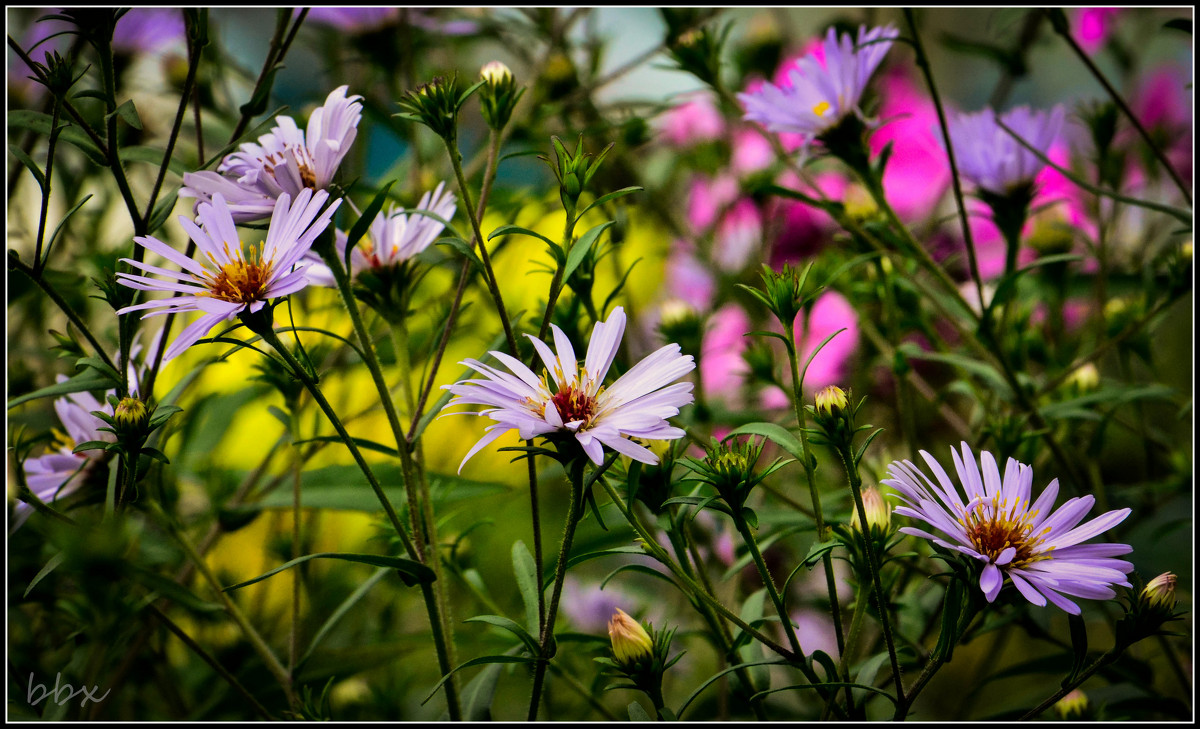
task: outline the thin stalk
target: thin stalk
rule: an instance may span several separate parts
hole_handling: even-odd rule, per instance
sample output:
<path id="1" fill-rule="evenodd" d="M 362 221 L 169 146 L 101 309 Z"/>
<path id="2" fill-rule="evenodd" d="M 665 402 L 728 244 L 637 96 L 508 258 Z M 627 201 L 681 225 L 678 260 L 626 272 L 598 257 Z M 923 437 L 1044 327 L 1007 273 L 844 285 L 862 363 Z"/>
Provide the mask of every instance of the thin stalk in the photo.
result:
<path id="1" fill-rule="evenodd" d="M 242 631 L 254 650 L 280 684 L 290 705 L 296 703 L 290 676 L 258 632 L 253 627 L 230 597 L 185 533 L 162 509 L 156 502 L 148 500 L 146 503 L 149 509 L 168 529 L 224 606 L 226 611 Z"/>
<path id="2" fill-rule="evenodd" d="M 298 650 L 300 614 L 301 569 L 292 569 L 292 618 L 289 633 L 289 658 L 288 667 L 289 675 L 294 681 Z M 292 467 L 292 502 L 293 509 L 292 532 L 292 559 L 295 560 L 302 556 L 301 547 L 301 520 L 302 516 L 301 475 L 302 471 L 300 460 L 295 458 Z M 295 430 L 296 420 L 293 401 L 292 424 Z M 299 440 L 298 431 L 294 433 L 294 439 Z"/>
<path id="3" fill-rule="evenodd" d="M 553 630 L 570 550 L 578 523 L 582 515 L 583 497 L 583 471 L 585 464 L 583 457 L 577 457 L 569 466 L 568 471 L 570 483 L 568 512 L 556 567 L 552 593 L 545 625 L 539 637 L 538 661 L 535 668 L 532 689 L 526 721 L 536 721 L 547 665 L 549 661 L 549 648 L 553 638 Z M 605 460 L 609 465 L 617 459 L 615 453 Z"/>
<path id="4" fill-rule="evenodd" d="M 165 627 L 206 663 L 237 692 L 248 701 L 254 710 L 263 718 L 274 722 L 274 718 L 260 702 L 238 681 L 236 677 L 225 668 L 207 651 L 183 631 L 180 627 L 153 604 L 148 604 L 146 609 L 162 622 Z"/>
<path id="5" fill-rule="evenodd" d="M 1114 647 L 1100 656 L 1073 680 L 1066 682 L 1053 694 L 1028 712 L 1020 717 L 1020 721 L 1029 721 L 1035 719 L 1044 711 L 1052 706 L 1102 668 L 1115 662 L 1123 651 Z"/>
<path id="6" fill-rule="evenodd" d="M 444 139 L 447 150 L 469 218 L 484 268 L 485 278 L 499 315 L 510 351 L 513 356 L 519 356 L 516 339 L 500 292 L 480 224 L 480 218 L 473 207 L 470 189 L 463 173 L 461 152 L 459 151 L 456 138 L 450 137 Z"/>
<path id="7" fill-rule="evenodd" d="M 80 317 L 51 285 L 40 274 L 22 262 L 11 251 L 7 260 L 10 268 L 15 268 L 23 273 L 49 297 L 76 327 L 92 347 L 97 357 L 116 372 L 121 372 L 100 344 Z"/>
<path id="8" fill-rule="evenodd" d="M 41 200 L 38 229 L 35 246 L 35 253 L 33 265 L 35 273 L 39 275 L 44 268 L 45 264 L 42 260 L 42 252 L 52 184 L 52 177 L 55 147 L 59 136 L 58 124 L 61 113 L 61 105 L 55 100 L 53 107 L 51 130 L 48 141 L 47 156 Z M 49 259 L 49 251 L 47 250 L 45 258 Z"/>
<path id="9" fill-rule="evenodd" d="M 143 216 L 144 220 L 149 221 L 166 175 L 176 142 L 180 133 L 187 108 L 195 83 L 200 57 L 200 51 L 190 39 L 191 33 L 190 23 L 188 23 L 188 68 L 180 98 L 178 110 L 169 136 L 161 165 Z M 203 160 L 202 153 L 198 158 Z"/>
<path id="10" fill-rule="evenodd" d="M 931 95 L 938 117 L 939 124 L 949 164 L 954 195 L 964 241 L 967 250 L 970 269 L 981 307 L 984 298 L 982 280 L 966 210 L 954 150 L 951 142 L 944 108 L 936 85 L 933 79 L 930 66 L 917 30 L 911 9 L 905 8 L 903 12 L 911 33 L 916 56 L 916 64 L 921 70 Z"/>
<path id="11" fill-rule="evenodd" d="M 251 330 L 258 334 L 282 356 L 288 366 L 310 393 L 329 420 L 363 472 L 384 509 L 389 520 L 411 558 L 421 562 L 425 556 L 422 550 L 418 550 L 411 537 L 407 534 L 399 517 L 353 439 L 347 432 L 315 380 L 283 344 L 270 326 L 255 327 Z M 451 669 L 434 592 L 427 582 L 421 586 L 429 617 L 442 676 L 449 674 Z M 457 688 L 452 678 L 444 684 L 450 717 L 457 722 L 461 717 Z M 364 348 L 371 346 L 369 339 L 363 338 Z M 333 271 L 338 272 L 338 265 L 332 265 Z M 410 484 L 406 481 L 406 490 L 411 490 Z M 351 311 L 358 312 L 354 306 Z M 358 325 L 362 322 L 359 316 Z"/>
<path id="12" fill-rule="evenodd" d="M 566 684 L 581 696 L 599 713 L 608 721 L 617 722 L 621 720 L 593 695 L 591 691 L 569 672 L 550 662 L 549 668 L 556 676 L 565 680 Z"/>
<path id="13" fill-rule="evenodd" d="M 903 704 L 905 700 L 904 689 L 884 592 L 879 575 L 879 561 L 872 539 L 863 538 L 867 559 L 867 566 L 872 582 L 881 625 L 896 688 L 898 703 Z M 869 523 L 866 514 L 861 492 L 861 479 L 858 473 L 857 465 L 853 460 L 853 454 L 849 452 L 848 446 L 842 444 L 836 448 L 845 469 L 854 500 L 860 524 L 865 525 Z"/>
<path id="14" fill-rule="evenodd" d="M 803 464 L 810 493 L 814 519 L 817 529 L 818 541 L 824 541 L 826 537 L 826 528 L 819 496 L 815 482 L 814 468 L 811 457 L 810 445 L 807 438 L 806 415 L 802 405 L 804 373 L 800 372 L 795 342 L 795 321 L 784 323 L 786 334 L 786 345 L 792 377 L 792 402 L 797 420 L 803 452 L 805 459 Z M 841 612 L 830 553 L 826 552 L 822 557 L 822 561 L 839 654 L 845 651 Z"/>
<path id="15" fill-rule="evenodd" d="M 1087 54 L 1072 37 L 1068 26 L 1052 20 L 1051 25 L 1058 34 L 1063 37 L 1075 54 L 1104 88 L 1114 102 L 1131 122 L 1155 157 L 1164 168 L 1181 193 L 1187 204 L 1192 206 L 1192 198 L 1184 181 L 1162 151 L 1154 142 L 1149 133 L 1121 96 Z"/>

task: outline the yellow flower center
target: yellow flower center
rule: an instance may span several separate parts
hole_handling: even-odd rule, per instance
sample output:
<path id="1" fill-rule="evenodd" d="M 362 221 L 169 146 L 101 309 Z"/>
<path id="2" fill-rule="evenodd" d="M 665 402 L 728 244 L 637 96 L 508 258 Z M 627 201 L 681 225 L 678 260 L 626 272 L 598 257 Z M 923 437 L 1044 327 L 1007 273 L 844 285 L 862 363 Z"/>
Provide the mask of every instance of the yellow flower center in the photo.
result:
<path id="1" fill-rule="evenodd" d="M 595 400 L 584 391 L 573 386 L 567 385 L 554 394 L 551 399 L 564 423 L 575 421 L 583 421 L 586 428 L 594 414 L 596 405 Z"/>
<path id="2" fill-rule="evenodd" d="M 1045 528 L 1034 534 L 1032 524 L 1038 512 L 1028 512 L 1028 503 L 1018 504 L 1016 510 L 1010 510 L 1008 503 L 996 495 L 988 501 L 978 500 L 969 506 L 965 519 L 960 518 L 959 523 L 965 527 L 968 537 L 978 552 L 993 562 L 1009 547 L 1015 548 L 1016 554 L 1006 567 L 1020 568 L 1036 561 L 1049 558 L 1052 548 L 1039 553 L 1037 549 L 1051 529 Z"/>
<path id="3" fill-rule="evenodd" d="M 226 301 L 247 304 L 264 299 L 267 286 L 271 279 L 273 270 L 273 261 L 261 261 L 261 255 L 257 247 L 251 245 L 247 257 L 243 258 L 240 251 L 234 260 L 219 267 L 218 273 L 206 275 L 204 282 L 210 289 L 207 295 Z M 210 254 L 210 259 L 215 265 L 215 261 Z M 225 252 L 229 254 L 228 243 Z"/>
<path id="4" fill-rule="evenodd" d="M 316 174 L 313 162 L 307 148 L 296 145 L 288 145 L 283 151 L 269 154 L 261 159 L 266 172 L 275 177 L 275 168 L 284 163 L 285 159 L 284 155 L 289 154 L 296 160 L 302 184 L 309 189 L 316 189 Z"/>
<path id="5" fill-rule="evenodd" d="M 831 109 L 831 104 L 826 101 L 822 101 L 814 106 L 812 110 L 818 117 L 822 117 Z"/>

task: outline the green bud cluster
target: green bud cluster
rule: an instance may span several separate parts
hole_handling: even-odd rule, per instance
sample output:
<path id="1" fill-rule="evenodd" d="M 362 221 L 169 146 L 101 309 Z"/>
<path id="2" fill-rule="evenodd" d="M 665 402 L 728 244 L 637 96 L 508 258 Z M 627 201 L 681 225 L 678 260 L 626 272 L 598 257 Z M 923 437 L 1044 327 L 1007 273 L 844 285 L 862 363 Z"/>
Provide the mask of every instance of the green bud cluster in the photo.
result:
<path id="1" fill-rule="evenodd" d="M 596 157 L 585 152 L 583 146 L 583 135 L 580 133 L 575 152 L 568 152 L 561 139 L 556 136 L 551 138 L 555 156 L 554 162 L 544 155 L 538 155 L 550 168 L 559 183 L 561 200 L 569 215 L 573 217 L 577 202 L 582 192 L 586 189 L 614 144 L 608 144 Z"/>
<path id="2" fill-rule="evenodd" d="M 740 442 L 736 441 L 719 443 L 714 439 L 706 449 L 707 455 L 703 461 L 692 458 L 681 459 L 681 463 L 694 472 L 689 478 L 711 485 L 728 508 L 720 508 L 756 527 L 757 517 L 745 505 L 752 490 L 768 476 L 791 461 L 779 458 L 756 476 L 754 469 L 763 449 L 763 444 L 752 437 Z"/>
<path id="3" fill-rule="evenodd" d="M 484 65 L 481 70 L 482 85 L 480 88 L 481 108 L 485 121 L 491 129 L 498 131 L 506 126 L 517 103 L 525 91 L 524 87 L 517 88 L 512 71 L 503 62 L 493 61 Z"/>
<path id="4" fill-rule="evenodd" d="M 448 78 L 436 77 L 429 82 L 420 86 L 414 91 L 410 91 L 396 103 L 406 111 L 395 116 L 424 124 L 445 140 L 451 140 L 456 137 L 459 111 L 470 95 L 485 82 L 482 81 L 460 92 L 458 88 L 457 73 Z"/>

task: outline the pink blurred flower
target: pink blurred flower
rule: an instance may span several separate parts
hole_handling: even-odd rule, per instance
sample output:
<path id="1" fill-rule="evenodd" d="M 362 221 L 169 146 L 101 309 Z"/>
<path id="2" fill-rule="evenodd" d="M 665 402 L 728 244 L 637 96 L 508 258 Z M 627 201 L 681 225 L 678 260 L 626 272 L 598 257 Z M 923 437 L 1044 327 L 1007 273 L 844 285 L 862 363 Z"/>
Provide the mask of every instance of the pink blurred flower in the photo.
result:
<path id="1" fill-rule="evenodd" d="M 639 605 L 643 602 L 635 598 L 612 582 L 601 589 L 599 583 L 592 582 L 586 583 L 572 575 L 567 575 L 564 580 L 560 602 L 562 613 L 578 631 L 585 633 L 604 633 L 609 619 L 617 608 L 632 610 L 634 605 Z"/>
<path id="2" fill-rule="evenodd" d="M 741 355 L 747 345 L 745 333 L 752 330 L 749 318 L 745 311 L 736 304 L 728 304 L 717 311 L 709 318 L 708 327 L 703 337 L 700 364 L 700 377 L 707 397 L 721 401 L 732 407 L 738 403 L 747 366 Z"/>
<path id="3" fill-rule="evenodd" d="M 1072 35 L 1083 49 L 1089 54 L 1093 54 L 1103 46 L 1113 32 L 1117 15 L 1121 12 L 1121 8 L 1077 8 L 1071 15 L 1071 29 Z"/>
<path id="4" fill-rule="evenodd" d="M 805 609 L 790 615 L 791 620 L 795 626 L 796 636 L 805 655 L 809 657 L 815 650 L 820 650 L 836 660 L 839 656 L 833 620 L 823 612 L 811 609 Z"/>
<path id="5" fill-rule="evenodd" d="M 774 151 L 765 137 L 759 131 L 743 128 L 733 132 L 733 141 L 731 153 L 731 167 L 737 173 L 743 175 L 756 172 L 768 168 L 774 159 Z"/>
<path id="6" fill-rule="evenodd" d="M 701 93 L 687 96 L 688 100 L 674 107 L 665 114 L 662 120 L 662 134 L 669 143 L 677 147 L 687 147 L 699 143 L 716 139 L 722 136 L 725 131 L 724 120 L 709 95 Z"/>
<path id="7" fill-rule="evenodd" d="M 688 197 L 687 210 L 687 218 L 694 231 L 700 232 L 706 230 L 716 222 L 721 212 L 736 200 L 739 194 L 739 186 L 736 178 L 727 174 L 723 174 L 714 178 L 696 177 L 693 181 Z"/>
<path id="8" fill-rule="evenodd" d="M 711 306 L 716 289 L 715 281 L 712 273 L 704 264 L 695 257 L 694 248 L 690 243 L 682 240 L 676 242 L 671 253 L 666 262 L 664 273 L 668 298 L 680 299 L 700 311 L 707 311 Z"/>
<path id="9" fill-rule="evenodd" d="M 813 359 L 804 376 L 805 390 L 810 393 L 829 385 L 841 384 L 846 375 L 847 364 L 858 347 L 859 335 L 855 310 L 846 298 L 835 291 L 828 291 L 815 301 L 807 322 L 802 311 L 796 318 L 795 331 L 799 359 L 801 367 L 825 339 L 840 329 L 847 329 L 830 340 Z M 780 388 L 771 387 L 764 391 L 762 398 L 763 408 L 785 408 L 791 400 Z"/>
<path id="10" fill-rule="evenodd" d="M 743 269 L 748 264 L 755 252 L 761 248 L 763 227 L 762 218 L 755 203 L 750 198 L 741 198 L 727 211 L 718 224 L 715 232 L 712 256 L 713 261 L 728 273 L 734 273 Z"/>
<path id="11" fill-rule="evenodd" d="M 947 189 L 950 182 L 949 166 L 943 149 L 936 110 L 931 100 L 921 92 L 905 71 L 898 69 L 882 78 L 880 128 L 870 137 L 871 156 L 877 156 L 888 143 L 892 143 L 892 152 L 882 180 L 886 197 L 901 218 L 910 219 L 921 218 L 930 214 Z"/>
<path id="12" fill-rule="evenodd" d="M 1158 139 L 1166 142 L 1164 153 L 1183 179 L 1190 179 L 1193 172 L 1192 133 L 1193 119 L 1193 102 L 1189 88 L 1191 79 L 1188 70 L 1176 65 L 1169 65 L 1156 68 L 1143 76 L 1135 86 L 1131 107 L 1142 123 Z M 1128 130 L 1131 138 L 1135 130 Z"/>
<path id="13" fill-rule="evenodd" d="M 832 218 L 822 210 L 800 201 L 776 197 L 771 202 L 766 215 L 767 224 L 777 226 L 771 231 L 775 234 L 770 264 L 777 268 L 788 262 L 806 259 L 819 251 L 829 239 L 834 226 Z M 826 171 L 816 174 L 812 181 L 823 195 L 832 200 L 839 200 L 844 197 L 847 185 L 845 177 L 838 171 Z M 779 183 L 783 187 L 809 192 L 793 172 L 789 171 L 780 176 Z"/>

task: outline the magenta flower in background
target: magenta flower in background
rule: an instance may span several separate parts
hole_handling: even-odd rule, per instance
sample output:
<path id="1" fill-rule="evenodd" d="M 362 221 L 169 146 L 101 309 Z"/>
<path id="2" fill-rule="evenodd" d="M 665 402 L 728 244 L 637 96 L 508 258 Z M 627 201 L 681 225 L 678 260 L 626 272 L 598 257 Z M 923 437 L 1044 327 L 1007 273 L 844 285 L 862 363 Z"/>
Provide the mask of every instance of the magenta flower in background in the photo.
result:
<path id="1" fill-rule="evenodd" d="M 755 91 L 738 94 L 746 109 L 745 119 L 763 124 L 769 131 L 800 133 L 808 143 L 836 126 L 849 114 L 862 115 L 858 105 L 869 80 L 899 34 L 897 29 L 889 25 L 869 30 L 860 25 L 856 43 L 848 33 L 839 38 L 834 28 L 830 28 L 823 43 L 823 60 L 812 54 L 799 60 L 796 68 L 788 73 L 789 87 L 765 82 Z"/>
<path id="2" fill-rule="evenodd" d="M 979 112 L 951 114 L 947 120 L 958 171 L 965 178 L 983 190 L 999 196 L 1006 196 L 1016 190 L 1031 186 L 1044 165 L 1038 158 L 997 125 L 995 110 L 985 109 Z M 1000 116 L 1000 120 L 1019 136 L 1043 154 L 1047 153 L 1061 130 L 1065 116 L 1062 106 L 1057 105 L 1049 111 L 1036 111 L 1024 106 L 1012 109 Z"/>
<path id="3" fill-rule="evenodd" d="M 400 7 L 338 7 L 326 6 L 310 8 L 306 18 L 306 22 L 329 26 L 350 33 L 370 32 L 400 22 Z M 301 9 L 297 8 L 294 14 L 298 15 Z"/>
<path id="4" fill-rule="evenodd" d="M 350 264 L 352 277 L 365 270 L 386 269 L 408 261 L 432 244 L 444 228 L 443 223 L 419 211 L 429 212 L 448 222 L 456 213 L 456 195 L 444 190 L 445 184 L 440 182 L 435 190 L 424 194 L 412 212 L 392 205 L 386 216 L 381 211 L 372 222 L 368 231 L 351 253 Z M 315 254 L 309 253 L 312 264 L 307 271 L 308 279 L 316 285 L 335 286 L 335 281 L 332 272 Z M 348 238 L 345 232 L 337 230 L 334 243 L 340 260 L 344 260 Z"/>
<path id="5" fill-rule="evenodd" d="M 76 454 L 72 448 L 87 441 L 115 442 L 115 434 L 99 429 L 108 425 L 91 412 L 98 411 L 113 415 L 113 406 L 106 402 L 101 402 L 89 392 L 77 392 L 55 400 L 54 408 L 65 432 L 56 432 L 56 449 L 36 458 L 27 459 L 23 464 L 26 482 L 31 491 L 45 504 L 75 493 L 84 482 L 91 467 L 104 452 L 97 449 Z M 34 510 L 28 503 L 18 501 L 15 505 L 12 526 L 14 531 L 21 526 Z M 62 383 L 69 379 L 64 375 L 58 375 L 55 382 Z M 111 389 L 107 394 L 116 393 Z"/>
<path id="6" fill-rule="evenodd" d="M 695 255 L 694 245 L 688 241 L 678 240 L 672 245 L 672 250 L 664 265 L 664 274 L 667 297 L 681 300 L 699 311 L 706 311 L 711 307 L 716 291 L 716 283 L 712 273 Z"/>
<path id="7" fill-rule="evenodd" d="M 693 401 L 691 382 L 670 384 L 695 368 L 692 355 L 682 355 L 678 344 L 668 344 L 642 360 L 605 389 L 603 382 L 620 346 L 627 319 L 622 307 L 616 307 L 607 320 L 595 324 L 582 369 L 577 361 L 571 341 L 559 327 L 551 325 L 557 354 L 540 340 L 528 334 L 555 388 L 551 392 L 546 373 L 540 377 L 520 361 L 502 352 L 489 352 L 513 374 L 506 373 L 470 358 L 461 363 L 484 375 L 484 379 L 470 379 L 442 387 L 457 396 L 449 404 L 483 404 L 491 407 L 477 414 L 496 421 L 464 457 L 458 471 L 474 454 L 506 432 L 516 429 L 524 440 L 554 434 L 573 437 L 593 463 L 602 464 L 604 446 L 647 464 L 658 464 L 658 457 L 632 439 L 671 440 L 683 437 L 686 433 L 665 420 Z"/>
<path id="8" fill-rule="evenodd" d="M 836 226 L 832 218 L 823 210 L 800 201 L 777 197 L 769 201 L 766 219 L 775 226 L 770 265 L 778 270 L 784 263 L 806 260 L 821 250 L 830 240 Z M 828 170 L 813 175 L 813 185 L 828 199 L 838 201 L 844 198 L 847 188 L 846 178 L 840 171 Z M 791 189 L 805 190 L 798 177 L 789 169 L 780 176 L 778 184 Z"/>
<path id="9" fill-rule="evenodd" d="M 856 312 L 848 300 L 836 291 L 828 291 L 816 299 L 806 322 L 804 312 L 798 313 L 795 325 L 795 332 L 799 362 L 801 368 L 822 342 L 840 329 L 847 329 L 835 337 L 816 354 L 804 375 L 805 392 L 811 392 L 830 385 L 842 384 L 846 374 L 846 366 L 858 346 L 859 337 Z M 784 408 L 789 406 L 790 397 L 776 386 L 764 390 L 761 401 L 764 408 Z"/>
<path id="10" fill-rule="evenodd" d="M 701 232 L 707 229 L 717 221 L 720 213 L 737 199 L 739 194 L 739 186 L 736 178 L 725 173 L 714 178 L 697 177 L 692 181 L 687 204 L 687 218 L 694 231 Z"/>
<path id="11" fill-rule="evenodd" d="M 1092 54 L 1101 49 L 1114 30 L 1117 17 L 1122 9 L 1102 7 L 1100 8 L 1076 8 L 1071 14 L 1071 32 L 1073 37 L 1087 53 Z"/>
<path id="12" fill-rule="evenodd" d="M 309 284 L 302 259 L 318 235 L 328 226 L 340 200 L 320 211 L 329 196 L 327 192 L 303 189 L 292 204 L 290 196 L 283 192 L 275 206 L 261 251 L 252 245 L 245 254 L 230 210 L 220 193 L 215 195 L 212 203 L 201 203 L 198 207 L 199 226 L 182 215 L 178 219 L 198 248 L 199 256 L 192 260 L 154 237 L 144 236 L 133 239 L 140 245 L 181 267 L 184 271 L 178 272 L 130 259 L 120 260 L 142 270 L 175 279 L 167 281 L 126 273 L 117 273 L 118 283 L 138 290 L 173 292 L 183 295 L 150 301 L 122 308 L 116 313 L 123 314 L 137 310 L 158 309 L 142 317 L 175 312 L 199 311 L 204 315 L 182 330 L 164 354 L 164 362 L 178 356 L 218 323 L 231 320 L 244 311 L 257 312 L 270 300 L 297 292 Z"/>
<path id="13" fill-rule="evenodd" d="M 257 143 L 246 143 L 223 160 L 217 171 L 202 171 L 184 174 L 184 185 L 179 196 L 197 198 L 198 202 L 211 202 L 217 193 L 224 197 L 229 210 L 238 224 L 270 217 L 277 199 L 285 193 L 294 198 L 304 189 L 326 190 L 355 138 L 362 113 L 361 96 L 346 97 L 348 86 L 341 86 L 329 94 L 324 105 L 313 112 L 308 122 L 307 133 L 299 129 L 291 117 L 281 116 L 270 133 L 260 137 Z"/>
<path id="14" fill-rule="evenodd" d="M 1177 65 L 1166 65 L 1154 69 L 1143 75 L 1135 85 L 1130 105 L 1134 112 L 1145 127 L 1160 139 L 1161 148 L 1173 166 L 1184 180 L 1190 180 L 1193 173 L 1194 156 L 1192 147 L 1193 129 L 1193 102 L 1191 90 L 1191 75 L 1188 69 Z M 1135 138 L 1136 130 L 1127 129 L 1128 140 Z"/>
<path id="15" fill-rule="evenodd" d="M 1049 602 L 1071 614 L 1080 614 L 1080 607 L 1066 596 L 1106 600 L 1115 597 L 1112 585 L 1131 586 L 1125 576 L 1134 569 L 1131 563 L 1113 558 L 1133 551 L 1129 545 L 1110 543 L 1082 544 L 1124 521 L 1131 509 L 1111 510 L 1079 527 L 1079 523 L 1096 501 L 1091 495 L 1069 499 L 1057 509 L 1053 509 L 1059 490 L 1057 478 L 1051 481 L 1035 501 L 1032 497 L 1033 468 L 1009 457 L 1002 477 L 995 459 L 989 451 L 981 451 L 979 463 L 965 441 L 960 454 L 951 449 L 966 501 L 937 460 L 925 451 L 919 452 L 937 477 L 936 485 L 910 461 L 894 461 L 888 468 L 890 478 L 883 480 L 906 505 L 896 507 L 893 513 L 925 521 L 947 539 L 913 527 L 901 527 L 900 532 L 930 540 L 940 547 L 965 554 L 984 563 L 979 585 L 989 603 L 995 601 L 1006 577 L 1031 604 L 1044 606 Z"/>
<path id="16" fill-rule="evenodd" d="M 747 314 L 739 305 L 731 303 L 720 308 L 709 318 L 707 328 L 703 335 L 699 372 L 706 396 L 711 399 L 718 399 L 732 408 L 738 405 L 747 367 L 742 355 L 747 345 L 745 334 L 753 329 Z"/>
<path id="17" fill-rule="evenodd" d="M 686 147 L 720 138 L 725 132 L 724 119 L 708 94 L 704 93 L 688 94 L 685 101 L 673 107 L 661 119 L 661 133 L 666 141 L 676 147 Z"/>
<path id="18" fill-rule="evenodd" d="M 750 198 L 741 198 L 722 217 L 714 233 L 712 260 L 727 273 L 736 273 L 745 267 L 754 255 L 761 247 L 763 235 L 763 222 L 756 204 Z"/>
<path id="19" fill-rule="evenodd" d="M 922 218 L 930 214 L 950 186 L 949 166 L 942 146 L 936 109 L 931 101 L 917 86 L 904 70 L 897 69 L 883 76 L 880 113 L 881 125 L 868 142 L 873 157 L 879 155 L 887 144 L 892 144 L 892 153 L 883 175 L 883 185 L 886 198 L 900 217 L 908 220 Z"/>

